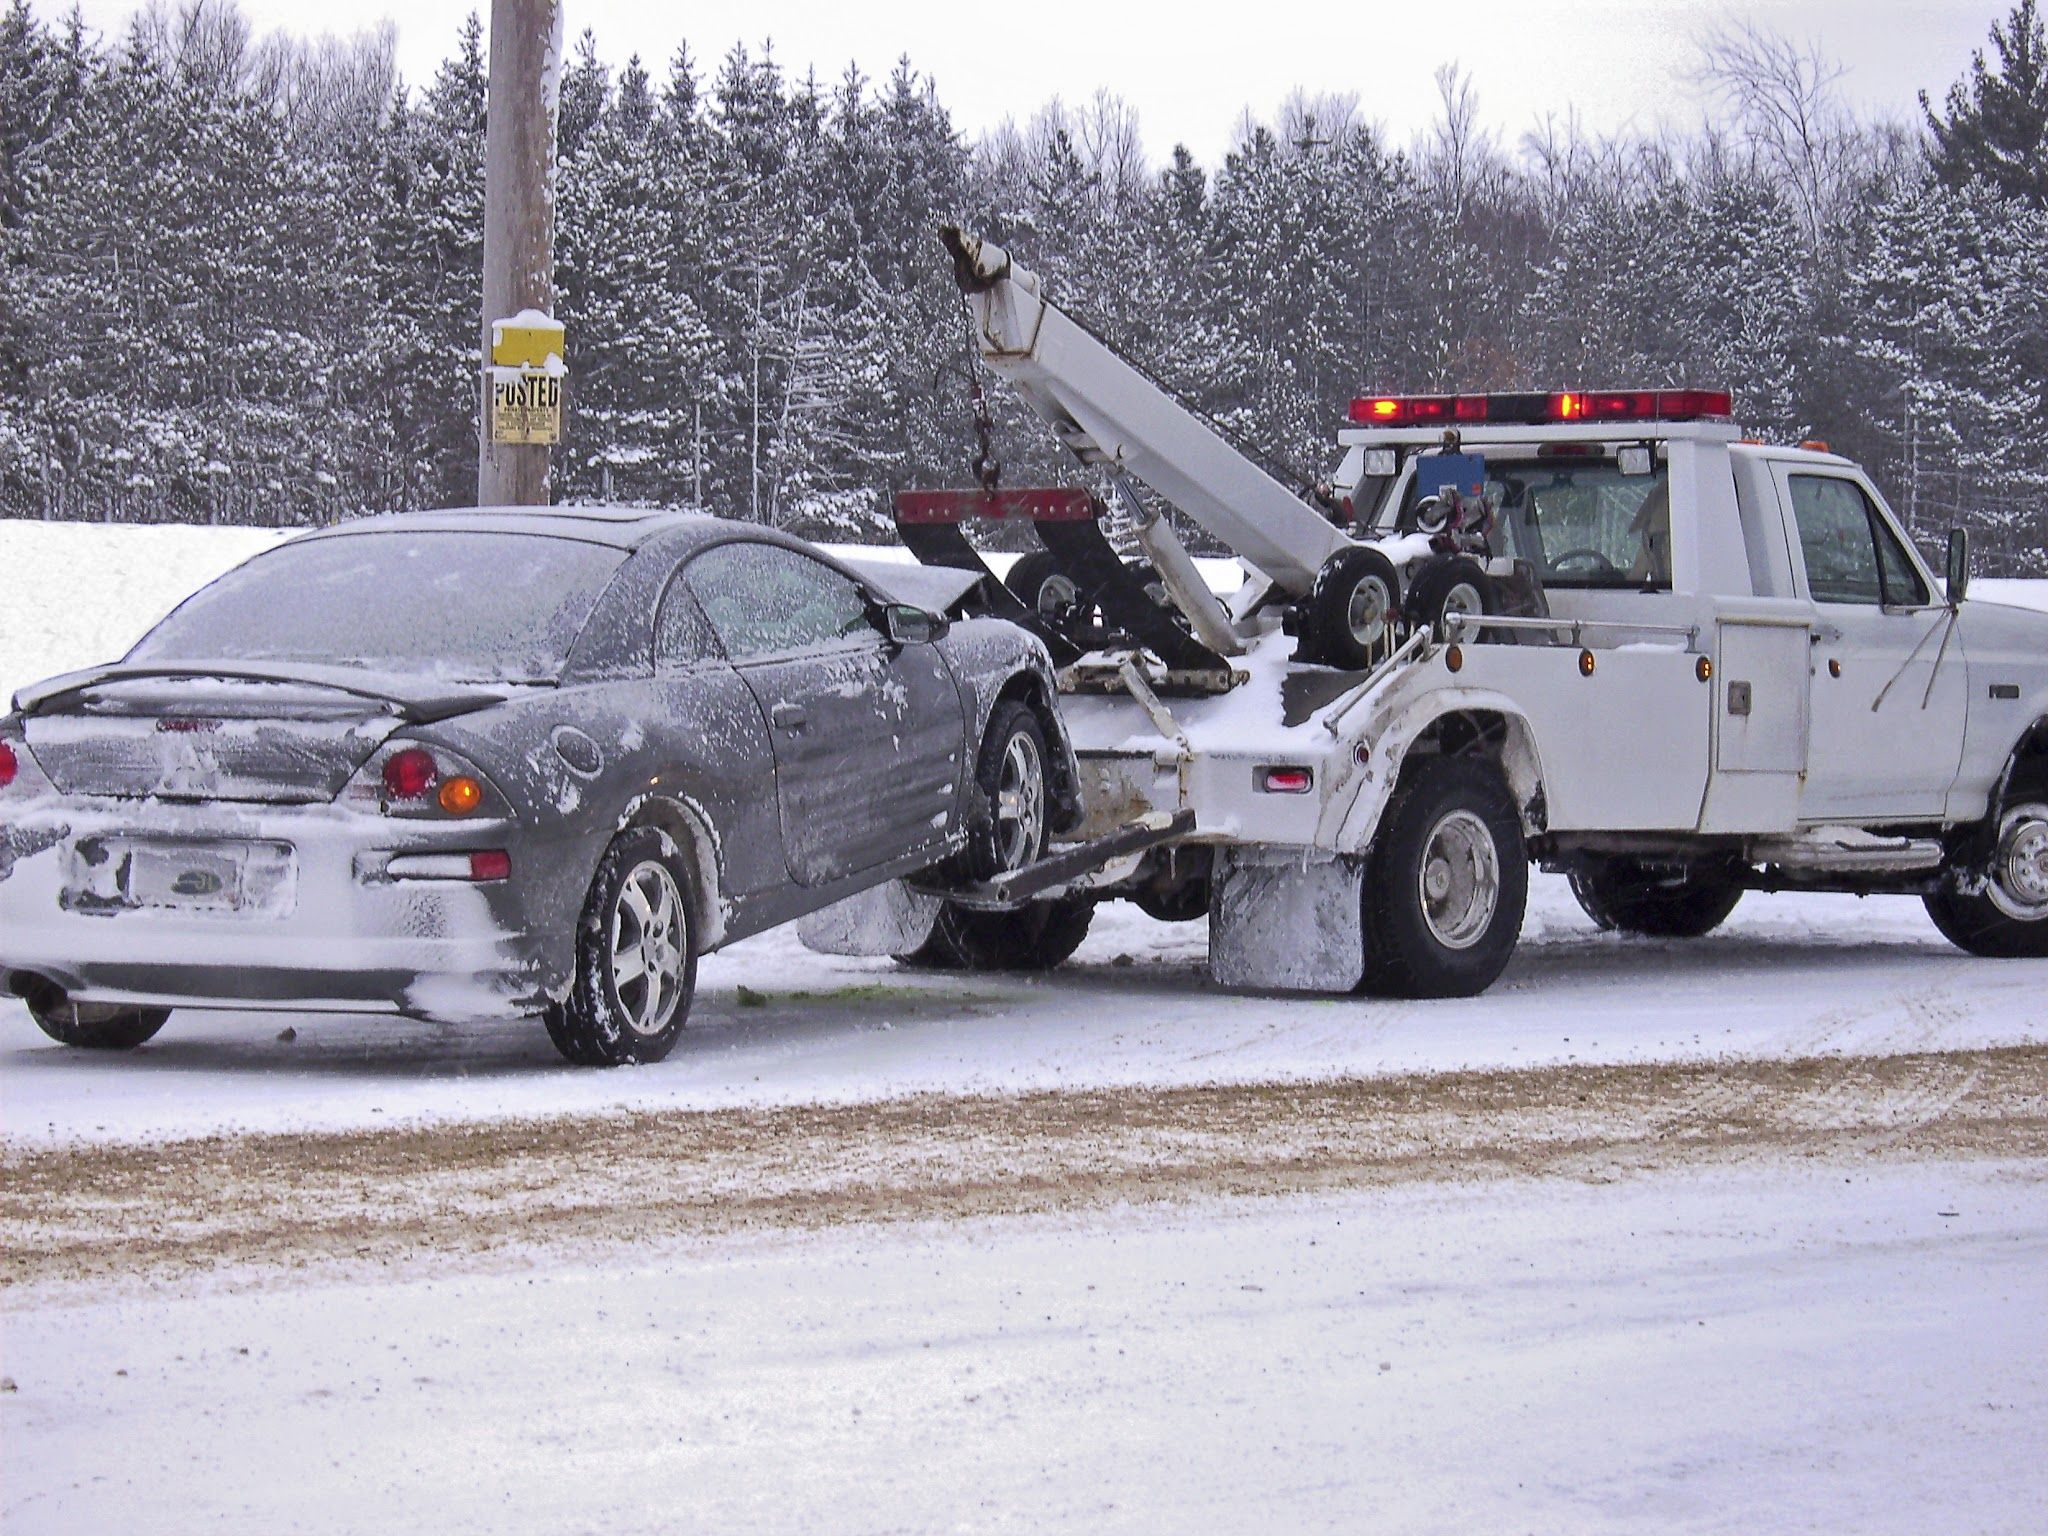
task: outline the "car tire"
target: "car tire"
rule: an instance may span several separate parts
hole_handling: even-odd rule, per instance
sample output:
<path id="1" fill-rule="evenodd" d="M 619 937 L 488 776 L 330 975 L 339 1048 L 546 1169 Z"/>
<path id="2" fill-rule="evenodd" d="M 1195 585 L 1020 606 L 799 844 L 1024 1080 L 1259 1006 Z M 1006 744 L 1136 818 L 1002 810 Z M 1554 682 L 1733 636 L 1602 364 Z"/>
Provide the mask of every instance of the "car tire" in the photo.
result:
<path id="1" fill-rule="evenodd" d="M 896 957 L 899 963 L 915 967 L 946 970 L 1026 972 L 1052 970 L 1069 958 L 1086 938 L 1092 923 L 1094 902 L 1066 897 L 1007 911 L 974 910 L 946 902 L 930 937 L 917 951 Z"/>
<path id="2" fill-rule="evenodd" d="M 23 998 L 33 1019 L 46 1036 L 61 1044 L 78 1049 L 102 1051 L 133 1050 L 154 1037 L 168 1020 L 170 1010 L 162 1008 L 140 1008 L 109 1004 L 74 1003 L 59 990 L 50 986 Z"/>
<path id="3" fill-rule="evenodd" d="M 969 842 L 963 857 L 963 872 L 968 880 L 985 881 L 1035 862 L 1044 853 L 1049 837 L 1052 786 L 1047 732 L 1034 708 L 1018 699 L 1005 699 L 994 706 L 975 764 L 976 803 L 970 818 Z"/>
<path id="4" fill-rule="evenodd" d="M 1411 628 L 1438 628 L 1442 623 L 1446 612 L 1453 609 L 1470 614 L 1496 614 L 1501 609 L 1495 584 L 1474 559 L 1464 556 L 1435 559 L 1412 577 L 1406 603 L 1406 616 Z M 1483 639 L 1482 632 L 1467 626 L 1459 637 L 1469 642 Z"/>
<path id="5" fill-rule="evenodd" d="M 1701 937 L 1721 926 L 1742 898 L 1743 888 L 1726 875 L 1695 872 L 1678 881 L 1661 880 L 1636 861 L 1622 858 L 1591 858 L 1577 865 L 1568 876 L 1571 889 L 1582 909 L 1603 931 L 1619 931 L 1653 938 L 1682 939 Z"/>
<path id="6" fill-rule="evenodd" d="M 1991 862 L 1984 890 L 1964 893 L 1956 884 L 1956 870 L 1947 871 L 1939 889 L 1923 898 L 1928 913 L 1943 936 L 1964 951 L 1985 958 L 2048 958 L 2048 804 L 2025 804 L 2005 811 L 1993 833 Z"/>
<path id="7" fill-rule="evenodd" d="M 1340 550 L 1320 567 L 1308 599 L 1308 650 L 1322 663 L 1345 670 L 1362 670 L 1387 648 L 1401 614 L 1401 578 L 1390 560 L 1380 551 L 1360 546 Z"/>
<path id="8" fill-rule="evenodd" d="M 1483 992 L 1502 973 L 1518 942 L 1526 907 L 1529 870 L 1521 823 L 1510 788 L 1495 765 L 1482 759 L 1448 758 L 1425 762 L 1402 782 L 1385 814 L 1367 867 L 1362 898 L 1366 955 L 1364 990 L 1381 995 L 1415 998 L 1463 997 Z"/>
<path id="9" fill-rule="evenodd" d="M 622 832 L 606 849 L 576 927 L 576 972 L 568 997 L 543 1013 L 548 1034 L 562 1056 L 574 1065 L 598 1067 L 656 1063 L 669 1054 L 684 1028 L 694 993 L 697 964 L 690 871 L 673 839 L 657 829 L 641 828 Z"/>

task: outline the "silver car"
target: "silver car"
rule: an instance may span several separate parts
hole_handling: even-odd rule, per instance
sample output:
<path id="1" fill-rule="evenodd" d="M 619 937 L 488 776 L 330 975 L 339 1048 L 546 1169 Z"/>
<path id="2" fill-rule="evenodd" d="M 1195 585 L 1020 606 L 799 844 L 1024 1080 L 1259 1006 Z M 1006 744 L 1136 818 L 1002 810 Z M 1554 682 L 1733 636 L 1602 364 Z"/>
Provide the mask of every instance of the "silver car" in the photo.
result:
<path id="1" fill-rule="evenodd" d="M 975 577 L 913 568 L 853 567 L 783 534 L 701 516 L 613 509 L 467 511 L 372 518 L 295 539 L 256 556 L 188 599 L 120 661 L 24 689 L 0 724 L 0 976 L 50 1036 L 73 1046 L 125 1049 L 152 1037 L 173 1007 L 381 1010 L 446 1022 L 540 1015 L 564 1056 L 584 1065 L 658 1060 L 685 1024 L 699 955 L 899 877 L 975 882 L 1030 863 L 1078 817 L 1077 776 L 1043 643 L 1018 626 L 964 613 Z"/>

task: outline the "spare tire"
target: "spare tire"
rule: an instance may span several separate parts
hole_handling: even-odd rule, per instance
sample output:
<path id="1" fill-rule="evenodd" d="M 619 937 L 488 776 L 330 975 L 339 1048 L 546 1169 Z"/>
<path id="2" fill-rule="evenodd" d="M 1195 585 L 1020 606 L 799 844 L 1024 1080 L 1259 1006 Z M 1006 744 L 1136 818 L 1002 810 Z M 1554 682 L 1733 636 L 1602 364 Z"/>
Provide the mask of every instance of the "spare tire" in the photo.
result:
<path id="1" fill-rule="evenodd" d="M 1398 572 L 1385 554 L 1368 546 L 1355 546 L 1338 551 L 1321 566 L 1308 598 L 1307 650 L 1317 659 L 1344 670 L 1366 668 L 1389 639 L 1401 612 L 1401 585 Z"/>
<path id="2" fill-rule="evenodd" d="M 1496 585 L 1476 560 L 1463 555 L 1438 558 L 1423 567 L 1412 579 L 1406 604 L 1406 616 L 1411 627 L 1440 629 L 1447 613 L 1457 612 L 1474 616 L 1497 614 L 1501 609 Z M 1480 632 L 1467 626 L 1461 637 L 1469 641 L 1481 638 Z"/>
<path id="3" fill-rule="evenodd" d="M 1661 876 L 1634 859 L 1588 856 L 1572 869 L 1568 882 L 1583 911 L 1601 928 L 1660 938 L 1697 938 L 1714 930 L 1731 914 L 1744 890 L 1727 871 L 1691 869 L 1674 876 Z"/>

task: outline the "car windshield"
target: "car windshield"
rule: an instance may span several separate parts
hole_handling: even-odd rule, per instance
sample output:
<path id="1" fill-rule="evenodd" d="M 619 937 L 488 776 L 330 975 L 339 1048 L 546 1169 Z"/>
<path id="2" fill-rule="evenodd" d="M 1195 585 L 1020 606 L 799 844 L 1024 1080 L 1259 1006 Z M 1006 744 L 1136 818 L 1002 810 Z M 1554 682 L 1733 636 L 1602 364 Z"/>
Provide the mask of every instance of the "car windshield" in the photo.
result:
<path id="1" fill-rule="evenodd" d="M 288 543 L 245 562 L 185 602 L 133 648 L 129 661 L 224 661 L 334 664 L 467 681 L 551 681 L 559 677 L 574 642 L 604 587 L 625 560 L 627 552 L 602 545 L 541 535 L 486 531 L 422 530 L 355 534 Z"/>

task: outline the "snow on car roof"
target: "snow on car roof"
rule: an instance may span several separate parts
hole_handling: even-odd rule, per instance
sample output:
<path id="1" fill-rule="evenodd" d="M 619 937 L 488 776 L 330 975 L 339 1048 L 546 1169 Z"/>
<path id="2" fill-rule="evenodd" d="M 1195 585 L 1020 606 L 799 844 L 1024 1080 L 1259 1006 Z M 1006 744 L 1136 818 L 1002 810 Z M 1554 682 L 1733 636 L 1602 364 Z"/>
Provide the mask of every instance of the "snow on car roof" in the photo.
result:
<path id="1" fill-rule="evenodd" d="M 309 538 L 347 537 L 387 532 L 432 530 L 477 531 L 562 538 L 635 550 L 660 535 L 695 532 L 707 539 L 737 526 L 731 521 L 706 514 L 649 507 L 608 505 L 528 507 L 522 506 L 476 507 L 374 515 L 310 533 Z"/>

